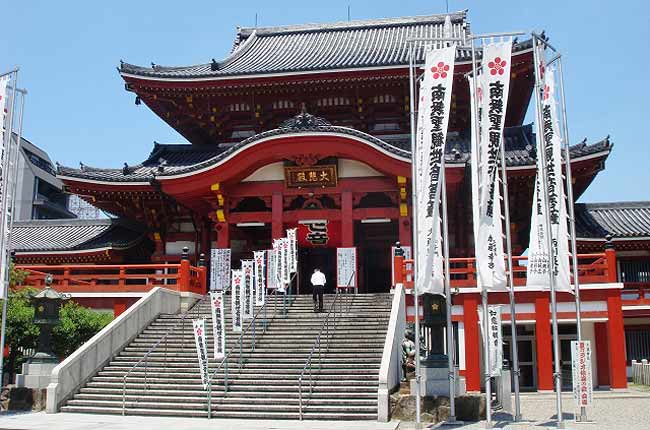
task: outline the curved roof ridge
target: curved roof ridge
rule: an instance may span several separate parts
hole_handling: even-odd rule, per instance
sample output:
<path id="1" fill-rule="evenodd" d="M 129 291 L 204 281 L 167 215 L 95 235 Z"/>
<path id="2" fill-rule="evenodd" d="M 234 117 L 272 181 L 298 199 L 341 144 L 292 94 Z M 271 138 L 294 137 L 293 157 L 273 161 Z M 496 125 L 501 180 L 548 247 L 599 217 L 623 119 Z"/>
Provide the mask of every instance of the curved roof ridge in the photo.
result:
<path id="1" fill-rule="evenodd" d="M 363 19 L 348 21 L 338 21 L 323 23 L 311 23 L 263 27 L 240 27 L 238 33 L 246 37 L 251 34 L 256 33 L 260 36 L 298 32 L 326 31 L 345 29 L 348 30 L 377 27 L 399 26 L 414 25 L 425 23 L 434 23 L 443 22 L 448 15 L 452 21 L 466 19 L 468 8 L 460 11 L 439 14 L 423 15 L 418 15 L 402 17 Z"/>
<path id="2" fill-rule="evenodd" d="M 633 201 L 627 201 L 605 202 L 597 202 L 579 203 L 586 208 L 591 209 L 631 209 L 646 208 L 650 209 L 650 200 L 637 200 Z"/>

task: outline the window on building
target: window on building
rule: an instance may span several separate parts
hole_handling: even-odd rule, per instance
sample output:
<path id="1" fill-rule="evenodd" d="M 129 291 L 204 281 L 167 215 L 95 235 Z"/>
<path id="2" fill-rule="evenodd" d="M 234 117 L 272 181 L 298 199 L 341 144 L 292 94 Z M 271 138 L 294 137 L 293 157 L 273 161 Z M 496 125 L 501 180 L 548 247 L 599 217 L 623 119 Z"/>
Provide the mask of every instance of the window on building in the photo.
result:
<path id="1" fill-rule="evenodd" d="M 400 127 L 398 123 L 396 122 L 383 122 L 381 123 L 377 123 L 372 126 L 372 131 L 377 132 L 390 132 L 399 131 Z"/>
<path id="2" fill-rule="evenodd" d="M 249 104 L 245 103 L 235 103 L 228 105 L 228 111 L 233 112 L 247 112 L 251 110 Z"/>
<path id="3" fill-rule="evenodd" d="M 346 97 L 326 97 L 317 100 L 317 106 L 320 107 L 343 106 L 347 106 L 351 105 L 350 99 Z"/>
<path id="4" fill-rule="evenodd" d="M 635 360 L 639 361 L 645 359 L 650 359 L 650 329 L 646 328 L 642 328 L 636 329 L 637 328 L 627 329 L 625 331 L 626 355 L 628 361 Z"/>
<path id="5" fill-rule="evenodd" d="M 277 100 L 273 102 L 272 107 L 275 110 L 286 109 L 290 109 L 294 108 L 294 104 L 292 101 L 288 100 Z"/>
<path id="6" fill-rule="evenodd" d="M 240 139 L 244 139 L 254 135 L 256 131 L 252 130 L 234 130 L 231 135 L 232 138 Z"/>
<path id="7" fill-rule="evenodd" d="M 377 95 L 372 98 L 372 102 L 375 104 L 379 104 L 396 103 L 397 101 L 396 97 L 394 95 L 388 94 L 379 94 L 381 95 Z"/>

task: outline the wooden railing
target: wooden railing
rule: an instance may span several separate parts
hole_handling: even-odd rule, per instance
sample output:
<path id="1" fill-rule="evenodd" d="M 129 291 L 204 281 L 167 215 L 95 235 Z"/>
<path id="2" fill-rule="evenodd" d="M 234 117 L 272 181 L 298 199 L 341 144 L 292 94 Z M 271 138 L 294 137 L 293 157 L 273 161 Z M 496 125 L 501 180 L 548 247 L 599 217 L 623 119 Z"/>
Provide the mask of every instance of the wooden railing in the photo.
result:
<path id="1" fill-rule="evenodd" d="M 650 283 L 646 282 L 624 282 L 624 288 L 621 293 L 621 297 L 623 304 L 627 306 L 632 305 L 650 305 Z"/>
<path id="2" fill-rule="evenodd" d="M 202 266 L 195 267 L 190 265 L 189 260 L 183 260 L 179 263 L 173 264 L 93 265 L 24 265 L 16 266 L 17 269 L 27 272 L 27 277 L 20 285 L 41 288 L 45 287 L 45 279 L 48 274 L 52 276 L 52 287 L 58 291 L 68 293 L 83 292 L 104 293 L 147 292 L 156 286 L 178 291 L 202 294 L 206 293 L 206 267 Z"/>
<path id="3" fill-rule="evenodd" d="M 578 273 L 580 284 L 586 284 L 616 282 L 616 262 L 614 250 L 608 250 L 604 253 L 584 254 L 578 254 Z M 476 287 L 476 280 L 477 274 L 475 258 L 450 258 L 450 284 L 452 288 L 469 288 Z M 513 257 L 513 278 L 515 286 L 526 286 L 527 262 L 528 258 L 524 256 Z M 412 261 L 401 257 L 395 257 L 394 267 L 396 279 L 407 279 L 412 273 Z M 407 288 L 411 287 L 412 282 L 402 282 Z M 571 266 L 571 278 L 573 278 L 573 270 Z"/>

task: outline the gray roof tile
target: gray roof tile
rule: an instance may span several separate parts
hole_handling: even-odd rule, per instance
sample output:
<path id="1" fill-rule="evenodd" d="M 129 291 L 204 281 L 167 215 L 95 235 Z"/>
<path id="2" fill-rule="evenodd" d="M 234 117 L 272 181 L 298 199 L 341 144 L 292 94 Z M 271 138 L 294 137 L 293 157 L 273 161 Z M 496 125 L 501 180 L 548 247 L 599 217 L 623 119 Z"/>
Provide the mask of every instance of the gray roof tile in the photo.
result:
<path id="1" fill-rule="evenodd" d="M 39 220 L 14 222 L 12 233 L 12 247 L 17 253 L 59 251 L 68 251 L 89 250 L 101 248 L 126 249 L 140 242 L 144 237 L 143 230 L 139 227 L 123 221 L 110 219 L 90 220 L 74 219 L 70 220 Z"/>
<path id="2" fill-rule="evenodd" d="M 650 238 L 650 201 L 642 201 L 639 202 L 582 203 L 576 205 L 575 209 L 576 223 L 576 237 L 586 239 L 604 239 L 609 233 L 615 239 L 638 238 Z"/>
<path id="3" fill-rule="evenodd" d="M 406 41 L 411 38 L 440 37 L 444 35 L 445 14 L 437 15 L 318 24 L 314 24 L 261 28 L 240 28 L 231 54 L 222 61 L 191 66 L 171 67 L 158 66 L 144 67 L 122 62 L 118 71 L 124 74 L 161 78 L 182 79 L 235 76 L 304 71 L 318 71 L 368 67 L 403 66 L 408 64 L 408 49 Z M 466 10 L 449 14 L 452 36 L 465 39 L 469 32 L 469 25 L 466 19 Z M 424 60 L 425 45 L 431 43 L 422 41 L 414 43 L 416 63 Z M 457 55 L 458 61 L 471 58 L 467 43 L 460 43 Z M 514 51 L 530 48 L 531 42 L 515 44 Z"/>

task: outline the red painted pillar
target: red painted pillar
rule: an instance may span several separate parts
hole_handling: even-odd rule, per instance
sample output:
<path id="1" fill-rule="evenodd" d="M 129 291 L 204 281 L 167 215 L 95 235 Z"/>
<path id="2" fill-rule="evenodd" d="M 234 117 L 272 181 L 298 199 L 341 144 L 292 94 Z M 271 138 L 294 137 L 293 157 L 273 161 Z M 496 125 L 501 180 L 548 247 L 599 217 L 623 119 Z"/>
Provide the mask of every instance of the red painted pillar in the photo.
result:
<path id="1" fill-rule="evenodd" d="M 609 361 L 610 385 L 612 389 L 622 389 L 627 388 L 626 361 L 625 339 L 623 315 L 620 291 L 616 290 L 611 290 L 607 299 L 608 316 L 607 327 L 607 336 L 609 355 Z"/>
<path id="2" fill-rule="evenodd" d="M 342 247 L 354 247 L 354 231 L 353 208 L 353 196 L 351 191 L 343 191 L 341 197 L 341 214 L 342 236 Z"/>
<path id="3" fill-rule="evenodd" d="M 466 388 L 468 392 L 480 392 L 481 388 L 480 359 L 480 348 L 478 311 L 479 299 L 479 295 L 475 294 L 462 294 L 463 306 L 463 317 L 465 337 L 465 368 Z"/>
<path id="4" fill-rule="evenodd" d="M 113 303 L 114 313 L 114 318 L 116 318 L 124 312 L 125 312 L 128 307 L 126 298 L 116 298 Z"/>
<path id="5" fill-rule="evenodd" d="M 609 357 L 607 325 L 606 323 L 594 323 L 595 339 L 595 343 L 597 366 L 596 370 L 598 379 L 598 385 L 602 387 L 605 386 L 610 386 L 609 361 Z"/>
<path id="6" fill-rule="evenodd" d="M 547 293 L 541 293 L 545 295 L 540 296 L 535 299 L 536 337 L 537 370 L 538 374 L 538 390 L 543 391 L 551 391 L 554 389 L 553 382 L 553 356 L 552 339 L 550 319 L 551 318 L 549 306 L 550 298 Z"/>
<path id="7" fill-rule="evenodd" d="M 272 239 L 278 239 L 284 237 L 283 220 L 283 198 L 282 194 L 278 192 L 274 192 L 272 195 Z"/>
<path id="8" fill-rule="evenodd" d="M 216 224 L 215 229 L 217 232 L 217 248 L 230 248 L 229 237 L 229 224 L 226 222 L 221 222 Z"/>

